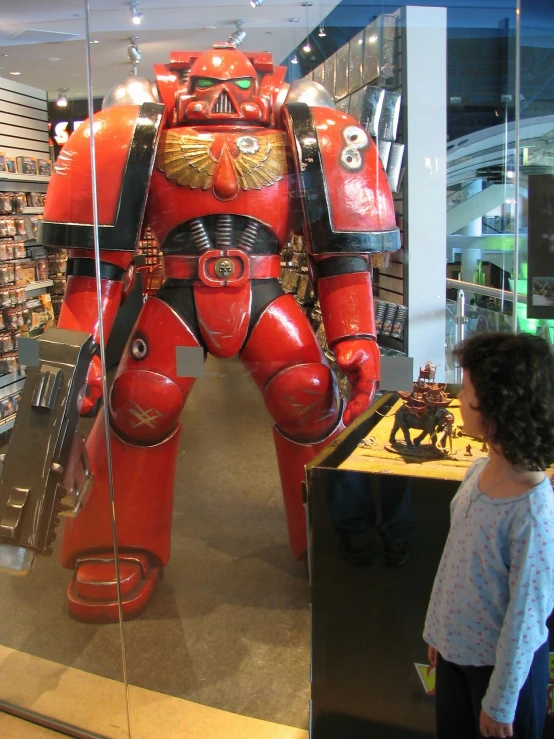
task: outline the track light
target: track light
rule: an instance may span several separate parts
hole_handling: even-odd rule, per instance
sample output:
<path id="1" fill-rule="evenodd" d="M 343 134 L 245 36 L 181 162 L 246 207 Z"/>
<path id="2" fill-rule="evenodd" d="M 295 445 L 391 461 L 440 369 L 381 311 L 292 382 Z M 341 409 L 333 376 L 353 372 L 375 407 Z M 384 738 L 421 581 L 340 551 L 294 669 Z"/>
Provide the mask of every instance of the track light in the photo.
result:
<path id="1" fill-rule="evenodd" d="M 137 40 L 138 40 L 136 36 L 131 36 L 129 40 L 130 40 L 130 44 L 127 49 L 129 59 L 132 65 L 133 65 L 129 75 L 133 76 L 138 76 L 138 65 L 141 60 L 141 52 L 137 44 Z"/>
<path id="2" fill-rule="evenodd" d="M 300 4 L 305 8 L 306 20 L 306 39 L 304 44 L 302 48 L 305 54 L 311 53 L 312 49 L 309 39 L 310 30 L 309 25 L 309 8 L 313 6 L 312 0 L 306 0 Z"/>
<path id="3" fill-rule="evenodd" d="M 144 20 L 144 15 L 140 12 L 138 12 L 138 7 L 139 3 L 138 0 L 132 0 L 130 4 L 132 15 L 132 23 L 135 25 L 141 25 Z"/>
<path id="4" fill-rule="evenodd" d="M 299 19 L 295 17 L 288 18 L 289 23 L 293 24 L 292 29 L 293 27 L 293 40 L 294 46 L 296 49 L 296 25 L 299 21 Z M 297 65 L 299 61 L 295 50 L 290 60 L 291 64 Z"/>
<path id="5" fill-rule="evenodd" d="M 130 37 L 130 44 L 128 47 L 128 56 L 130 61 L 134 64 L 138 64 L 141 59 L 141 53 L 136 42 L 137 42 L 137 37 L 132 36 L 134 37 Z"/>
<path id="6" fill-rule="evenodd" d="M 56 101 L 56 106 L 59 107 L 64 108 L 68 106 L 68 101 L 66 95 L 67 91 L 68 93 L 68 88 L 60 88 L 58 97 Z"/>
<path id="7" fill-rule="evenodd" d="M 231 44 L 235 46 L 240 46 L 244 41 L 247 35 L 246 31 L 242 27 L 244 21 L 240 20 L 236 20 L 236 30 L 229 36 L 228 41 Z"/>
<path id="8" fill-rule="evenodd" d="M 252 8 L 255 8 L 260 6 L 266 1 L 264 0 L 250 0 L 250 4 Z"/>
<path id="9" fill-rule="evenodd" d="M 321 38 L 326 37 L 326 33 L 323 25 L 322 24 L 319 28 L 318 36 Z"/>

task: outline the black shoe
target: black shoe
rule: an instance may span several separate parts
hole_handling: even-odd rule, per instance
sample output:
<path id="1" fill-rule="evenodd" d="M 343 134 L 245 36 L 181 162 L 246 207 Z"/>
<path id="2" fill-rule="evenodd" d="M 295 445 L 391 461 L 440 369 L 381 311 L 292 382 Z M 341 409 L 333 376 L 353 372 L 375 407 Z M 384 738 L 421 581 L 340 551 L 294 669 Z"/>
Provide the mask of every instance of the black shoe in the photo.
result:
<path id="1" fill-rule="evenodd" d="M 339 549 L 343 559 L 353 565 L 361 567 L 368 567 L 373 565 L 375 561 L 375 553 L 371 541 L 365 537 L 358 537 L 350 535 L 340 537 L 339 542 Z"/>
<path id="2" fill-rule="evenodd" d="M 406 539 L 400 538 L 383 538 L 385 559 L 385 562 L 387 566 L 398 568 L 405 566 L 409 559 L 410 555 Z"/>

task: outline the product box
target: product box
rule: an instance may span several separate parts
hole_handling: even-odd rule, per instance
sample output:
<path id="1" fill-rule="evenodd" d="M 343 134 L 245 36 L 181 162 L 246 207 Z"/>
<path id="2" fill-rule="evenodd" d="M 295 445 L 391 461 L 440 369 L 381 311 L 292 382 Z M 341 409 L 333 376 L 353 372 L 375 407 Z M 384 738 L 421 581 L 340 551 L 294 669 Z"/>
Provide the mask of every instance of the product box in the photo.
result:
<path id="1" fill-rule="evenodd" d="M 396 41 L 396 17 L 393 15 L 384 15 L 379 18 L 380 24 L 379 32 L 380 40 L 380 78 L 393 78 L 395 70 L 394 60 Z"/>
<path id="2" fill-rule="evenodd" d="M 364 31 L 362 31 L 350 40 L 349 49 L 349 73 L 348 78 L 349 92 L 354 92 L 363 86 L 363 53 Z"/>
<path id="3" fill-rule="evenodd" d="M 401 182 L 402 164 L 404 152 L 404 144 L 393 143 L 391 147 L 390 154 L 387 165 L 385 165 L 389 184 L 392 192 L 398 192 Z"/>
<path id="4" fill-rule="evenodd" d="M 313 71 L 313 81 L 323 86 L 325 81 L 325 71 L 324 62 L 317 67 Z"/>
<path id="5" fill-rule="evenodd" d="M 369 135 L 375 138 L 380 128 L 380 120 L 382 112 L 383 102 L 385 98 L 385 91 L 379 88 L 371 86 L 366 86 L 365 91 L 360 121 L 362 125 Z"/>
<path id="6" fill-rule="evenodd" d="M 392 338 L 401 339 L 405 322 L 407 315 L 407 306 L 399 305 L 397 309 L 391 334 Z"/>
<path id="7" fill-rule="evenodd" d="M 397 133 L 400 114 L 401 98 L 401 94 L 389 91 L 385 91 L 382 107 L 381 116 L 379 122 L 379 138 L 382 140 L 395 141 Z"/>
<path id="8" fill-rule="evenodd" d="M 365 30 L 364 49 L 363 78 L 365 83 L 369 83 L 375 80 L 379 77 L 379 64 L 380 60 L 379 55 L 380 42 L 379 33 L 380 30 L 377 23 L 377 18 L 372 23 L 367 26 Z"/>
<path id="9" fill-rule="evenodd" d="M 381 334 L 386 336 L 391 334 L 393 327 L 397 310 L 397 305 L 392 303 L 387 303 L 386 311 L 382 329 Z"/>
<path id="10" fill-rule="evenodd" d="M 380 159 L 386 171 L 388 165 L 392 142 L 388 141 L 380 140 L 378 143 L 378 148 Z"/>
<path id="11" fill-rule="evenodd" d="M 7 156 L 5 160 L 6 164 L 6 172 L 13 174 L 17 173 L 17 167 L 15 158 Z"/>
<path id="12" fill-rule="evenodd" d="M 6 157 L 5 153 L 1 152 L 0 153 L 0 172 L 6 172 L 7 170 Z"/>
<path id="13" fill-rule="evenodd" d="M 333 53 L 333 55 L 327 59 L 324 63 L 324 84 L 325 88 L 333 100 L 336 100 L 335 93 L 336 69 L 335 65 L 336 63 L 336 57 Z"/>
<path id="14" fill-rule="evenodd" d="M 34 176 L 38 174 L 38 168 L 37 159 L 30 157 L 23 157 L 21 156 L 16 158 L 17 165 L 17 169 L 18 173 L 27 175 Z"/>
<path id="15" fill-rule="evenodd" d="M 35 282 L 35 264 L 33 260 L 29 260 L 22 262 L 17 265 L 18 269 L 18 278 L 17 284 L 24 286 Z"/>
<path id="16" fill-rule="evenodd" d="M 349 44 L 346 44 L 336 52 L 335 79 L 335 98 L 339 100 L 345 97 L 349 92 Z"/>
<path id="17" fill-rule="evenodd" d="M 38 174 L 42 176 L 51 176 L 52 172 L 52 161 L 43 159 L 38 159 L 37 162 Z"/>

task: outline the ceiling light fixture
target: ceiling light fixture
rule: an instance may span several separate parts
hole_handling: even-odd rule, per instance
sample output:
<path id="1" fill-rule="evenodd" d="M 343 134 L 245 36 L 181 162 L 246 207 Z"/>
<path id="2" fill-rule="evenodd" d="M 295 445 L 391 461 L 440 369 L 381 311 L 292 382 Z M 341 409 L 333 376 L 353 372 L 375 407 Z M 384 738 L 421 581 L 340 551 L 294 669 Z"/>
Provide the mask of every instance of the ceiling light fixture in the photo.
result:
<path id="1" fill-rule="evenodd" d="M 305 8 L 306 22 L 306 39 L 304 44 L 302 50 L 307 54 L 311 53 L 312 49 L 309 38 L 310 31 L 309 28 L 309 13 L 308 9 L 314 5 L 310 0 L 306 0 L 300 4 Z"/>
<path id="2" fill-rule="evenodd" d="M 241 20 L 236 20 L 236 30 L 229 36 L 228 41 L 231 44 L 235 46 L 240 46 L 244 41 L 247 35 L 246 31 L 242 27 L 245 21 Z"/>
<path id="3" fill-rule="evenodd" d="M 265 1 L 266 0 L 250 0 L 250 4 L 252 8 L 256 8 L 262 5 Z"/>
<path id="4" fill-rule="evenodd" d="M 13 71 L 8 73 L 11 75 L 16 76 L 22 75 L 21 74 L 21 72 L 17 71 Z"/>
<path id="5" fill-rule="evenodd" d="M 56 102 L 56 106 L 59 107 L 64 108 L 68 106 L 68 102 L 66 94 L 68 92 L 68 88 L 59 88 L 58 92 L 59 92 Z"/>
<path id="6" fill-rule="evenodd" d="M 324 26 L 323 9 L 323 0 L 320 0 L 320 21 L 318 35 L 321 38 L 326 37 L 326 34 Z"/>
<path id="7" fill-rule="evenodd" d="M 141 25 L 144 20 L 144 14 L 138 11 L 138 7 L 139 3 L 138 0 L 131 0 L 130 5 L 131 10 L 132 14 L 132 23 L 135 25 Z"/>
<path id="8" fill-rule="evenodd" d="M 137 40 L 138 40 L 136 36 L 129 37 L 130 43 L 127 49 L 129 59 L 132 65 L 131 76 L 137 76 L 138 72 L 138 65 L 141 60 L 141 52 L 137 44 Z"/>
<path id="9" fill-rule="evenodd" d="M 293 24 L 293 39 L 294 47 L 296 50 L 296 25 L 299 21 L 299 19 L 294 17 L 289 18 L 289 23 Z M 290 60 L 292 64 L 298 64 L 299 60 L 297 54 L 295 50 Z"/>

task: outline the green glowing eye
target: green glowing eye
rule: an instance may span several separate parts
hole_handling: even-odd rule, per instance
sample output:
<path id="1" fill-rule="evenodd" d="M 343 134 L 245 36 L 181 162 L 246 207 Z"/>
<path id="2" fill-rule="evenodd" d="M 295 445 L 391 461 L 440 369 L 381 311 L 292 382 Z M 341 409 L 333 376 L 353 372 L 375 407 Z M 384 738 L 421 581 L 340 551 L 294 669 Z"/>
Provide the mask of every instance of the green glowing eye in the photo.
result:
<path id="1" fill-rule="evenodd" d="M 250 89 L 251 85 L 251 80 L 247 79 L 239 79 L 241 80 L 236 80 L 236 83 L 238 87 L 244 90 Z"/>
<path id="2" fill-rule="evenodd" d="M 197 82 L 197 87 L 201 89 L 205 89 L 210 87 L 214 85 L 213 81 L 209 79 L 199 79 Z"/>

